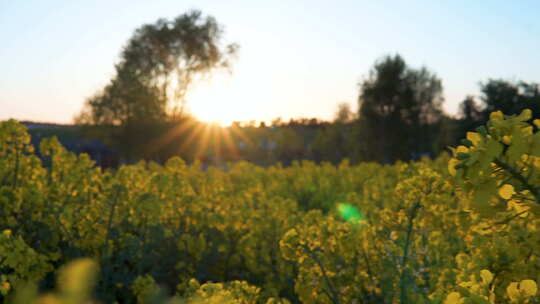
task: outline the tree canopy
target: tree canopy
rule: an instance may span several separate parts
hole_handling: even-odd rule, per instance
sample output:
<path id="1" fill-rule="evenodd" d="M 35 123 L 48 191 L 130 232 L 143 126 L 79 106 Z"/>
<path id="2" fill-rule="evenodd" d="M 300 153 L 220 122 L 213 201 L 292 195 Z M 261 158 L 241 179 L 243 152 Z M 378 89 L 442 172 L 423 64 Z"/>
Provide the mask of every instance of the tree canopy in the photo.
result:
<path id="1" fill-rule="evenodd" d="M 528 83 L 523 81 L 515 82 L 499 79 L 490 79 L 485 83 L 481 83 L 481 91 L 482 93 L 481 100 L 484 107 L 484 120 L 487 120 L 488 113 L 499 110 L 508 115 L 518 114 L 522 111 L 527 108 L 531 110 L 534 118 L 540 118 L 540 94 L 539 85 L 535 83 Z"/>
<path id="2" fill-rule="evenodd" d="M 120 54 L 120 59 L 115 68 L 116 73 L 113 79 L 99 92 L 87 100 L 84 108 L 76 119 L 78 124 L 113 127 L 115 135 L 114 142 L 125 149 L 137 149 L 133 145 L 145 138 L 154 138 L 157 132 L 150 132 L 149 126 L 167 120 L 180 120 L 184 115 L 185 95 L 194 81 L 208 75 L 216 69 L 229 67 L 232 57 L 236 54 L 238 46 L 234 44 L 223 45 L 223 27 L 211 16 L 203 16 L 200 11 L 190 11 L 171 20 L 161 19 L 152 24 L 147 24 L 137 29 Z"/>
<path id="3" fill-rule="evenodd" d="M 443 87 L 440 79 L 426 68 L 414 69 L 409 67 L 400 55 L 387 56 L 377 61 L 369 73 L 369 77 L 360 83 L 359 106 L 359 117 L 362 131 L 361 142 L 365 159 L 386 162 L 392 162 L 398 160 L 406 160 L 424 153 L 433 152 L 430 146 L 434 141 L 434 128 L 442 118 Z"/>

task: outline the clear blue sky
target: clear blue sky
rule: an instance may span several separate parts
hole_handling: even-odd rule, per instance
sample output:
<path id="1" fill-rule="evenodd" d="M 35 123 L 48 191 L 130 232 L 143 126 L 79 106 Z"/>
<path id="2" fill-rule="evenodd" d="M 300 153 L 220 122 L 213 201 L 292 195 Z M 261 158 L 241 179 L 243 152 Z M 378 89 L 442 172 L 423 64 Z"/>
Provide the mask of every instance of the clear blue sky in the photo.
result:
<path id="1" fill-rule="evenodd" d="M 0 119 L 12 118 L 44 121 L 67 122 L 80 110 L 85 99 L 101 88 L 114 74 L 113 66 L 122 47 L 136 28 L 145 23 L 152 23 L 161 17 L 172 18 L 190 9 L 199 9 L 206 14 L 213 15 L 225 28 L 225 40 L 238 43 L 241 48 L 232 75 L 218 75 L 209 83 L 197 85 L 189 100 L 192 111 L 206 119 L 240 119 L 269 120 L 276 117 L 308 117 L 331 118 L 339 102 L 349 102 L 356 107 L 357 85 L 368 73 L 375 60 L 384 55 L 398 53 L 413 67 L 426 66 L 443 80 L 446 101 L 445 108 L 451 114 L 455 113 L 459 102 L 468 94 L 478 94 L 478 82 L 493 78 L 540 82 L 540 1 L 224 1 L 220 0 L 160 1 L 22 1 L 0 0 Z"/>

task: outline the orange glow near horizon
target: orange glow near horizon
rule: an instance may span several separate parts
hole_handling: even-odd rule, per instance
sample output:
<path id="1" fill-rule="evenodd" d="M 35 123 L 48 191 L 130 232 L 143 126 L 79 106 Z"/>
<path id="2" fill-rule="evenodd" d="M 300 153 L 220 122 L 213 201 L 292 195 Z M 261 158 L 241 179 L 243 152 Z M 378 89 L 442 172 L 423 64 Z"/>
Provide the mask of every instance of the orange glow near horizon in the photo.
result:
<path id="1" fill-rule="evenodd" d="M 171 144 L 176 145 L 176 152 L 186 152 L 191 151 L 196 159 L 203 159 L 211 154 L 217 159 L 224 157 L 229 160 L 238 158 L 238 153 L 235 142 L 235 138 L 240 138 L 245 141 L 246 139 L 241 132 L 230 128 L 220 126 L 214 123 L 200 123 L 190 120 L 185 123 L 182 123 L 171 129 L 153 142 L 148 152 L 152 153 Z M 183 142 L 177 142 L 179 137 L 184 137 Z"/>

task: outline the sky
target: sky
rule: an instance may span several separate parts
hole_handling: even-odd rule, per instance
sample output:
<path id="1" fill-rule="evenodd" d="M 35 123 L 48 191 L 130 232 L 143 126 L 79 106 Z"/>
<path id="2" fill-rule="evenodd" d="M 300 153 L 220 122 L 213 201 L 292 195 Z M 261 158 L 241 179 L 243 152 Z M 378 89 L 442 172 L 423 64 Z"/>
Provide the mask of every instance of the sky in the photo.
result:
<path id="1" fill-rule="evenodd" d="M 202 0 L 173 1 L 163 0 L 70 1 L 64 0 L 22 1 L 0 0 L 0 120 L 11 118 L 48 122 L 69 123 L 82 108 L 84 101 L 102 88 L 114 75 L 114 65 L 119 59 L 119 53 L 136 28 L 161 18 L 171 19 L 191 9 L 200 9 L 204 14 L 213 16 L 225 27 L 224 41 L 239 43 L 240 49 L 231 72 L 218 72 L 208 81 L 195 84 L 188 96 L 188 108 L 200 119 L 226 124 L 233 120 L 269 121 L 278 117 L 285 119 L 302 117 L 332 119 L 339 102 L 348 102 L 356 110 L 359 83 L 366 78 L 373 64 L 383 56 L 399 53 L 412 68 L 426 67 L 442 79 L 445 99 L 444 109 L 453 116 L 465 95 L 479 95 L 479 84 L 491 78 L 540 82 L 540 1 L 315 1 L 242 1 Z"/>

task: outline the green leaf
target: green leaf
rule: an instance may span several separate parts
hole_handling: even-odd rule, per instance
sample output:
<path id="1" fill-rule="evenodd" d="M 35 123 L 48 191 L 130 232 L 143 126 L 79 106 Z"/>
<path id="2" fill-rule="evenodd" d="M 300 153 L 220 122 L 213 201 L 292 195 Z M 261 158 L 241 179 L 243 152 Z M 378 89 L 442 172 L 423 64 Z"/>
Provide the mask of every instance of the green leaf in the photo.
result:
<path id="1" fill-rule="evenodd" d="M 456 158 L 459 160 L 463 160 L 468 158 L 471 156 L 467 153 L 459 152 L 458 154 L 457 152 Z"/>
<path id="2" fill-rule="evenodd" d="M 489 215 L 491 210 L 490 205 L 490 201 L 493 195 L 497 193 L 496 180 L 490 180 L 478 185 L 474 193 L 473 199 L 472 203 L 474 208 L 480 215 L 485 216 Z"/>
<path id="3" fill-rule="evenodd" d="M 489 139 L 486 146 L 486 156 L 490 158 L 490 161 L 499 156 L 500 156 L 503 151 L 503 145 L 497 141 L 493 139 Z"/>
<path id="4" fill-rule="evenodd" d="M 472 141 L 471 141 L 467 139 L 462 139 L 461 142 L 461 144 L 466 145 L 464 146 L 471 147 L 473 145 Z"/>
<path id="5" fill-rule="evenodd" d="M 476 127 L 476 131 L 482 135 L 484 136 L 487 135 L 487 131 L 485 127 L 486 126 L 481 126 L 477 128 Z"/>

